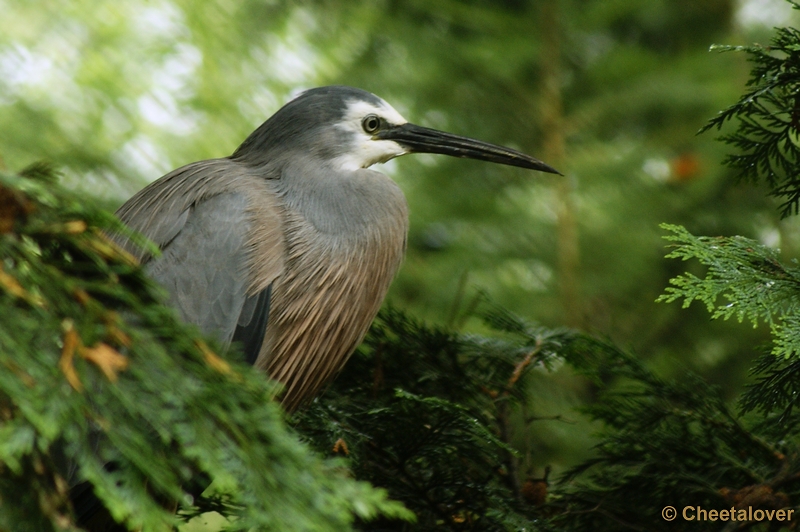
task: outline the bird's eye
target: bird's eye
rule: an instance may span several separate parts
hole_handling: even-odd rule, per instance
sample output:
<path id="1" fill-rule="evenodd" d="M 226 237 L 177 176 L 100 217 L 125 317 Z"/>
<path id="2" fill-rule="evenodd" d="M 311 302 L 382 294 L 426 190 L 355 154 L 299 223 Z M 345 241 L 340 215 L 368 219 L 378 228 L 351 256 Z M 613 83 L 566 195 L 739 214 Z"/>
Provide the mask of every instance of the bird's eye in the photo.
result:
<path id="1" fill-rule="evenodd" d="M 371 114 L 363 118 L 362 122 L 362 126 L 365 132 L 369 133 L 373 133 L 378 130 L 381 124 L 380 118 L 377 115 Z"/>

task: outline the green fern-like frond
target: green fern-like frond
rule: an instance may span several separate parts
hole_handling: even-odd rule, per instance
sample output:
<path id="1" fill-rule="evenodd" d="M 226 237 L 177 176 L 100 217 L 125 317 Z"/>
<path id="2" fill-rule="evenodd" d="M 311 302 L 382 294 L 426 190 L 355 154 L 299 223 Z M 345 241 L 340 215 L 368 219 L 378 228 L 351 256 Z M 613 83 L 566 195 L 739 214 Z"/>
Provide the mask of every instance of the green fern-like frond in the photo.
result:
<path id="1" fill-rule="evenodd" d="M 800 268 L 786 266 L 777 259 L 777 251 L 743 237 L 700 237 L 692 235 L 683 227 L 663 223 L 661 227 L 671 232 L 665 239 L 676 244 L 666 258 L 677 258 L 687 261 L 691 259 L 697 260 L 708 269 L 702 278 L 688 272 L 670 280 L 671 285 L 656 301 L 671 302 L 682 298 L 684 309 L 694 301 L 702 301 L 714 319 L 735 317 L 740 321 L 749 320 L 755 326 L 761 321 L 774 325 L 800 309 Z"/>
<path id="2" fill-rule="evenodd" d="M 413 517 L 400 504 L 388 500 L 385 492 L 342 475 L 338 463 L 321 460 L 286 427 L 279 405 L 271 399 L 277 388 L 254 369 L 214 351 L 194 328 L 186 326 L 162 301 L 156 288 L 133 258 L 112 243 L 106 234 L 124 229 L 116 218 L 57 185 L 47 168 L 38 167 L 19 177 L 0 172 L 0 471 L 0 530 L 76 530 L 77 512 L 106 508 L 113 518 L 133 529 L 170 530 L 179 520 L 166 502 L 191 506 L 193 492 L 211 483 L 227 502 L 216 508 L 233 517 L 228 530 L 347 530 L 356 517 Z"/>
<path id="3" fill-rule="evenodd" d="M 725 164 L 736 171 L 739 179 L 755 182 L 764 181 L 770 186 L 772 195 L 782 198 L 781 215 L 797 214 L 800 206 L 800 178 L 795 170 L 800 162 L 800 94 L 797 90 L 800 79 L 800 30 L 789 27 L 778 28 L 769 46 L 756 45 L 748 46 L 713 46 L 712 50 L 746 52 L 754 64 L 748 84 L 749 90 L 733 105 L 722 111 L 702 128 L 701 132 L 714 128 L 719 129 L 728 121 L 738 118 L 737 131 L 723 136 L 721 140 L 737 150 L 725 159 Z M 798 4 L 791 2 L 796 10 Z"/>

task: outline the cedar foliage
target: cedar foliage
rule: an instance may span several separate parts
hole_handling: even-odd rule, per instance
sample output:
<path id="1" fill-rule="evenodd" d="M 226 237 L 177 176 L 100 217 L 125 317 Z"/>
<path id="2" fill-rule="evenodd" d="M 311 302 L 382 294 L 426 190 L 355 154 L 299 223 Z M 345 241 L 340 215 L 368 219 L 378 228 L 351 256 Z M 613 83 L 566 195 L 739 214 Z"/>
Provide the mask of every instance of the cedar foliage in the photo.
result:
<path id="1" fill-rule="evenodd" d="M 218 510 L 235 517 L 229 530 L 346 530 L 355 516 L 366 519 L 381 514 L 409 518 L 409 512 L 385 498 L 385 493 L 341 474 L 338 463 L 322 461 L 287 430 L 278 404 L 271 400 L 277 388 L 259 373 L 235 360 L 224 360 L 193 329 L 181 324 L 134 260 L 110 242 L 104 232 L 126 231 L 113 216 L 58 187 L 49 169 L 37 166 L 20 176 L 0 174 L 0 468 L 0 531 L 78 530 L 68 491 L 75 484 L 89 488 L 114 518 L 132 529 L 169 530 L 179 521 L 174 511 L 178 502 L 192 514 L 192 491 L 212 483 Z"/>
<path id="2" fill-rule="evenodd" d="M 797 88 L 800 77 L 799 51 L 800 31 L 793 27 L 775 28 L 775 34 L 768 46 L 756 44 L 749 46 L 712 46 L 712 50 L 746 52 L 754 65 L 747 85 L 748 89 L 735 104 L 722 111 L 702 128 L 701 132 L 714 128 L 719 129 L 727 122 L 734 119 L 738 121 L 736 132 L 720 137 L 722 141 L 736 148 L 736 152 L 728 155 L 724 163 L 735 171 L 739 179 L 752 182 L 766 181 L 771 190 L 771 195 L 784 199 L 780 209 L 782 215 L 798 214 L 800 206 L 800 179 L 797 174 L 797 169 L 800 164 L 800 148 L 797 144 L 797 131 L 800 126 L 800 112 Z M 800 4 L 791 0 L 787 0 L 794 9 L 800 9 Z"/>
<path id="3" fill-rule="evenodd" d="M 322 452 L 344 456 L 356 477 L 386 488 L 394 499 L 400 500 L 417 515 L 416 523 L 382 522 L 380 530 L 513 530 L 530 526 L 532 506 L 522 498 L 517 453 L 508 443 L 512 412 L 525 398 L 524 377 L 536 368 L 548 368 L 577 336 L 573 332 L 533 326 L 502 310 L 486 305 L 488 313 L 483 317 L 497 332 L 496 338 L 459 334 L 424 325 L 394 309 L 382 312 L 368 337 L 330 389 L 309 408 L 295 416 L 296 427 Z M 375 523 L 366 523 L 364 530 L 375 530 Z"/>
<path id="4" fill-rule="evenodd" d="M 586 409 L 593 418 L 604 422 L 595 458 L 571 470 L 561 481 L 558 499 L 552 502 L 552 522 L 567 530 L 669 530 L 686 524 L 697 530 L 771 530 L 794 529 L 793 521 L 750 521 L 741 519 L 740 510 L 797 510 L 800 504 L 800 431 L 794 407 L 800 396 L 800 328 L 800 270 L 794 260 L 788 264 L 779 261 L 779 252 L 744 237 L 696 237 L 682 227 L 664 224 L 672 249 L 667 258 L 697 261 L 704 269 L 702 276 L 687 272 L 671 280 L 659 302 L 682 300 L 685 308 L 695 300 L 706 306 L 712 317 L 768 324 L 773 335 L 772 351 L 757 357 L 751 371 L 754 381 L 730 407 L 717 390 L 691 374 L 679 381 L 663 381 L 630 356 L 609 351 L 614 384 L 602 386 L 597 402 Z M 797 96 L 800 91 L 800 32 L 793 28 L 778 28 L 769 46 L 715 47 L 711 49 L 745 51 L 754 64 L 746 92 L 739 101 L 711 120 L 702 132 L 734 120 L 735 131 L 720 138 L 735 150 L 724 161 L 741 179 L 768 184 L 771 195 L 782 198 L 781 215 L 797 214 L 800 201 Z M 681 512 L 685 506 L 737 510 L 738 521 L 683 521 Z M 669 504 L 679 511 L 676 522 L 662 520 L 661 509 Z M 754 354 L 765 350 L 756 345 Z"/>
<path id="5" fill-rule="evenodd" d="M 234 528 L 291 529 L 342 529 L 357 515 L 356 528 L 367 530 L 672 530 L 682 525 L 661 519 L 663 507 L 701 506 L 708 509 L 792 509 L 800 507 L 800 431 L 795 404 L 800 396 L 800 364 L 798 358 L 800 275 L 796 265 L 782 263 L 777 252 L 743 237 L 698 237 L 677 226 L 664 225 L 673 248 L 668 257 L 699 262 L 706 272 L 675 277 L 660 300 L 704 303 L 713 317 L 768 324 L 775 338 L 770 351 L 755 359 L 752 384 L 733 406 L 714 388 L 692 374 L 675 380 L 661 378 L 631 354 L 611 344 L 570 331 L 542 328 L 485 303 L 481 311 L 492 337 L 456 333 L 423 324 L 397 311 L 384 311 L 347 367 L 325 394 L 291 420 L 294 428 L 320 454 L 339 457 L 330 463 L 309 454 L 283 426 L 264 378 L 197 346 L 197 338 L 157 304 L 147 280 L 89 228 L 120 230 L 113 220 L 73 199 L 66 202 L 44 181 L 3 176 L 0 224 L 3 263 L 0 297 L 4 319 L 0 332 L 0 468 L 0 530 L 69 529 L 73 521 L 65 496 L 66 477 L 57 448 L 80 466 L 80 475 L 94 485 L 105 505 L 131 526 L 173 523 L 161 501 L 187 499 L 183 486 L 202 470 L 224 494 L 200 502 L 235 517 Z M 709 129 L 736 120 L 737 131 L 722 138 L 736 150 L 726 161 L 743 179 L 767 181 L 773 195 L 784 198 L 783 215 L 796 213 L 799 200 L 796 104 L 799 87 L 800 33 L 779 28 L 771 46 L 740 47 L 755 63 L 749 90 L 739 102 L 709 122 Z M 526 483 L 509 436 L 515 417 L 535 395 L 528 380 L 532 373 L 564 362 L 591 381 L 595 396 L 584 412 L 601 426 L 593 456 L 548 485 Z M 693 521 L 692 530 L 775 530 L 791 528 L 791 522 Z M 382 488 L 414 513 L 416 521 L 395 519 L 408 515 L 377 492 L 342 476 L 342 470 Z M 119 466 L 112 472 L 102 466 L 110 460 Z"/>
<path id="6" fill-rule="evenodd" d="M 690 372 L 678 379 L 662 379 L 633 355 L 609 343 L 575 333 L 534 327 L 493 307 L 484 316 L 503 339 L 459 335 L 425 327 L 396 312 L 384 313 L 363 347 L 329 391 L 296 419 L 296 427 L 322 452 L 345 455 L 355 475 L 385 489 L 417 514 L 417 523 L 380 522 L 384 530 L 670 530 L 687 525 L 697 530 L 776 530 L 793 528 L 792 521 L 749 521 L 738 512 L 800 509 L 800 427 L 796 405 L 800 398 L 800 268 L 780 261 L 778 252 L 744 237 L 697 237 L 680 226 L 662 225 L 673 248 L 667 258 L 697 261 L 706 270 L 702 276 L 686 273 L 674 279 L 658 301 L 702 302 L 714 317 L 769 325 L 774 339 L 771 351 L 754 357 L 753 382 L 732 405 L 719 390 Z M 797 97 L 800 92 L 800 32 L 792 28 L 777 29 L 772 45 L 728 48 L 747 52 L 754 63 L 749 89 L 740 101 L 710 121 L 705 130 L 735 119 L 736 131 L 721 138 L 736 150 L 726 161 L 743 179 L 767 182 L 773 195 L 784 198 L 782 215 L 796 213 L 800 198 Z M 565 362 L 592 382 L 596 395 L 583 411 L 601 426 L 592 458 L 565 472 L 556 483 L 545 484 L 546 502 L 527 500 L 506 425 L 508 413 L 526 401 L 535 402 L 535 389 L 526 397 L 524 378 L 537 363 L 545 367 L 557 360 Z M 684 521 L 681 512 L 687 506 L 736 511 L 737 521 Z M 675 522 L 662 519 L 662 508 L 673 505 L 679 513 Z"/>

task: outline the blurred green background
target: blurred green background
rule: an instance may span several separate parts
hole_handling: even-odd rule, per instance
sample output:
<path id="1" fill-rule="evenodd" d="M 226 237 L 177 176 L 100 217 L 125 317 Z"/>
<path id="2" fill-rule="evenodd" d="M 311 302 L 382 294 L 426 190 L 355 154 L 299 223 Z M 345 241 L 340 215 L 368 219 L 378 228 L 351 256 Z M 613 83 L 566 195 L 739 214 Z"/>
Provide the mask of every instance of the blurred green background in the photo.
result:
<path id="1" fill-rule="evenodd" d="M 115 208 L 142 186 L 172 169 L 195 160 L 227 156 L 258 125 L 301 89 L 328 84 L 346 84 L 370 90 L 387 100 L 412 122 L 519 148 L 562 170 L 565 178 L 432 155 L 401 158 L 379 168 L 396 179 L 408 197 L 411 215 L 408 255 L 388 302 L 430 322 L 483 333 L 482 325 L 468 313 L 480 292 L 516 313 L 549 326 L 574 326 L 633 350 L 666 377 L 690 368 L 734 395 L 740 391 L 756 346 L 768 342 L 768 331 L 733 322 L 710 322 L 706 310 L 653 303 L 672 277 L 693 266 L 668 260 L 659 222 L 685 225 L 694 235 L 744 235 L 781 249 L 784 260 L 800 253 L 798 217 L 782 221 L 765 190 L 745 184 L 733 187 L 730 173 L 720 165 L 726 149 L 712 134 L 694 135 L 707 119 L 741 95 L 748 70 L 744 55 L 708 52 L 713 43 L 742 44 L 767 41 L 773 26 L 791 25 L 798 17 L 783 0 L 330 0 L 290 2 L 262 0 L 0 0 L 0 164 L 13 171 L 45 158 L 63 170 L 65 183 Z M 592 388 L 564 370 L 535 377 L 528 419 L 514 435 L 530 472 L 552 463 L 558 470 L 591 453 L 591 431 L 571 407 L 592 399 Z"/>

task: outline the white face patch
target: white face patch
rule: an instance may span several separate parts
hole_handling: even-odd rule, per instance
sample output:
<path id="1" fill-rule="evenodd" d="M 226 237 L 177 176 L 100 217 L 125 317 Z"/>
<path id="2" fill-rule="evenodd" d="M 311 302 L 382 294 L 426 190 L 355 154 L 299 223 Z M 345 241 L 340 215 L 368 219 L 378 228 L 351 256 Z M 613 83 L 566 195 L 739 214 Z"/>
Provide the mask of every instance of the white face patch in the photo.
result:
<path id="1" fill-rule="evenodd" d="M 395 141 L 387 140 L 373 140 L 372 135 L 365 132 L 362 125 L 363 118 L 370 114 L 376 115 L 392 125 L 400 125 L 408 122 L 393 107 L 383 100 L 377 105 L 361 100 L 352 100 L 348 104 L 344 120 L 335 126 L 352 134 L 354 141 L 348 153 L 342 155 L 331 161 L 334 165 L 344 170 L 351 171 L 368 167 L 377 163 L 382 163 L 406 153 L 406 149 Z"/>

